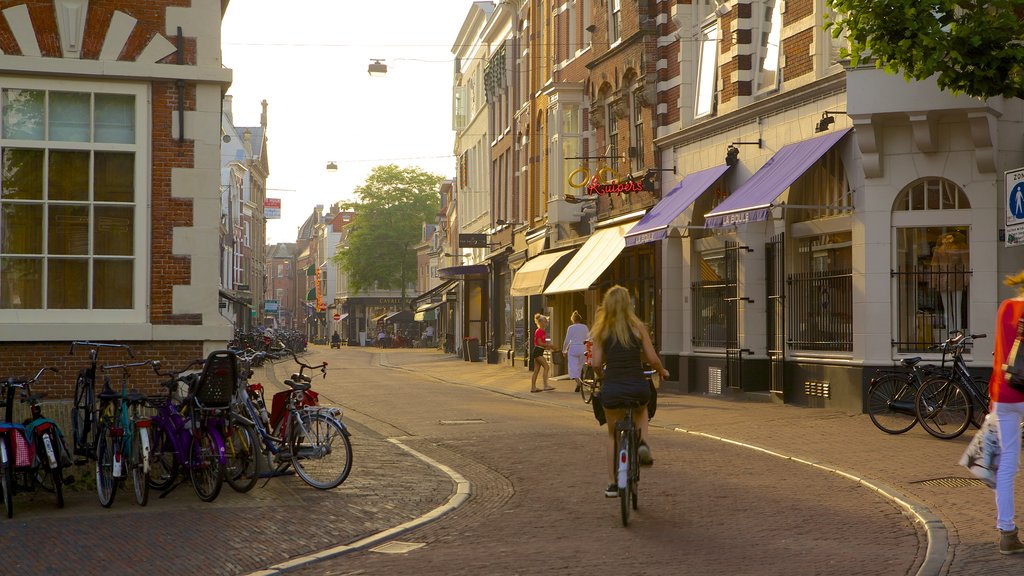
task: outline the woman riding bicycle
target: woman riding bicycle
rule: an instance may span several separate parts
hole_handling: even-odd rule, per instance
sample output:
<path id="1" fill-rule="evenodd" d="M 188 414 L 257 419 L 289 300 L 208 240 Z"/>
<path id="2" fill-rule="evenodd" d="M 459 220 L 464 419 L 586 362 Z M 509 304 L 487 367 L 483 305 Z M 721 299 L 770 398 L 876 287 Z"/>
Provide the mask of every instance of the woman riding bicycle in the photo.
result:
<path id="1" fill-rule="evenodd" d="M 617 497 L 618 491 L 615 474 L 615 459 L 616 423 L 625 417 L 630 404 L 634 404 L 632 416 L 641 430 L 640 461 L 652 462 L 649 449 L 646 444 L 648 425 L 647 403 L 650 399 L 650 387 L 644 372 L 644 363 L 649 364 L 663 379 L 669 376 L 652 344 L 646 325 L 635 315 L 628 291 L 624 287 L 616 285 L 610 288 L 604 297 L 602 305 L 597 311 L 594 325 L 591 331 L 592 349 L 592 364 L 598 378 L 602 379 L 601 398 L 608 428 L 608 441 L 606 453 L 610 483 L 605 492 L 606 497 Z"/>

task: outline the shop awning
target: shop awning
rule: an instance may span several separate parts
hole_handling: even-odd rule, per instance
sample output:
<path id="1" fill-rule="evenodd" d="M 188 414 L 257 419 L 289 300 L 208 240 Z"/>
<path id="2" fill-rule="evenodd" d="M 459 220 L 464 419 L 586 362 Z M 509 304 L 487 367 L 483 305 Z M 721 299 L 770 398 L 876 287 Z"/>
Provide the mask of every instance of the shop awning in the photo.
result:
<path id="1" fill-rule="evenodd" d="M 737 224 L 767 220 L 774 201 L 807 170 L 847 134 L 852 129 L 847 129 L 784 146 L 750 178 L 712 211 L 705 215 L 705 227 L 716 228 Z"/>
<path id="2" fill-rule="evenodd" d="M 673 221 L 696 201 L 699 196 L 716 183 L 730 167 L 724 164 L 689 174 L 682 180 L 643 217 L 625 236 L 625 245 L 630 246 L 657 241 L 666 237 Z"/>
<path id="3" fill-rule="evenodd" d="M 624 234 L 637 223 L 632 222 L 595 231 L 566 265 L 561 272 L 544 291 L 544 295 L 585 290 L 603 273 L 625 247 Z"/>
<path id="4" fill-rule="evenodd" d="M 426 304 L 418 307 L 414 316 L 414 320 L 419 322 L 428 321 L 432 321 L 436 319 L 436 308 L 441 306 L 442 302 L 435 302 L 437 303 Z"/>
<path id="5" fill-rule="evenodd" d="M 425 302 L 429 304 L 433 298 L 438 297 L 457 285 L 457 281 L 446 281 L 412 299 L 413 305 L 420 304 Z"/>
<path id="6" fill-rule="evenodd" d="M 541 254 L 529 260 L 515 273 L 510 292 L 512 296 L 525 296 L 542 294 L 547 286 L 562 270 L 569 261 L 575 250 L 564 250 L 560 251 Z"/>
<path id="7" fill-rule="evenodd" d="M 438 276 L 445 279 L 455 279 L 459 280 L 474 279 L 482 279 L 487 277 L 488 273 L 488 266 L 483 264 L 474 264 L 470 265 L 463 265 L 438 269 Z"/>
<path id="8" fill-rule="evenodd" d="M 402 310 L 400 311 L 392 312 L 385 316 L 384 322 L 388 323 L 409 322 L 413 320 L 413 312 L 410 310 Z"/>

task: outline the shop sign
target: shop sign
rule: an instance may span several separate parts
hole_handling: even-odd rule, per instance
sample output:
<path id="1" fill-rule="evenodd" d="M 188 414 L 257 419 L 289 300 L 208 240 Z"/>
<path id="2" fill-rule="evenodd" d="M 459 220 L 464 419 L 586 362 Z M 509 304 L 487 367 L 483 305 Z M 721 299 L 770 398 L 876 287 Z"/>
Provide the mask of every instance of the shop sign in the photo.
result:
<path id="1" fill-rule="evenodd" d="M 459 234 L 458 245 L 459 248 L 484 248 L 488 247 L 488 241 L 487 234 L 479 234 L 481 233 L 469 234 L 464 233 Z"/>

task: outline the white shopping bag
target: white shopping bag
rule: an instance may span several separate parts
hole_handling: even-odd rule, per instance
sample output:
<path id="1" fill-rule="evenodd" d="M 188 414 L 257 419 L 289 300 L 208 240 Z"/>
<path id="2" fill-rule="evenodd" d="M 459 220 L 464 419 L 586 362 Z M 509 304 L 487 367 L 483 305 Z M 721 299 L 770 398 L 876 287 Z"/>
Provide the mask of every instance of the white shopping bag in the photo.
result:
<path id="1" fill-rule="evenodd" d="M 998 433 L 998 428 L 993 414 L 988 414 L 981 427 L 976 433 L 959 460 L 959 464 L 967 468 L 971 473 L 982 481 L 990 488 L 995 489 L 995 478 L 998 467 L 1000 452 Z"/>

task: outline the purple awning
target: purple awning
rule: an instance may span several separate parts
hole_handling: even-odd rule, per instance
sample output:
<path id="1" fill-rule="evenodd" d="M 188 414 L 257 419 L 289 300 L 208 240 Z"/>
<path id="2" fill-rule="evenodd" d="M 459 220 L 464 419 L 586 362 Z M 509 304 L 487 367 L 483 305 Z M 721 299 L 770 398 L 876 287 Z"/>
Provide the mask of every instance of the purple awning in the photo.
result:
<path id="1" fill-rule="evenodd" d="M 773 202 L 796 180 L 852 129 L 844 129 L 833 133 L 784 146 L 749 179 L 713 210 L 705 215 L 705 227 L 716 228 L 737 224 L 767 220 Z"/>
<path id="2" fill-rule="evenodd" d="M 668 230 L 673 221 L 710 187 L 728 170 L 729 166 L 724 164 L 689 174 L 682 180 L 639 221 L 625 236 L 625 246 L 630 246 L 648 243 L 663 239 L 667 236 Z"/>

